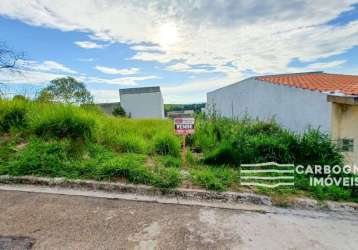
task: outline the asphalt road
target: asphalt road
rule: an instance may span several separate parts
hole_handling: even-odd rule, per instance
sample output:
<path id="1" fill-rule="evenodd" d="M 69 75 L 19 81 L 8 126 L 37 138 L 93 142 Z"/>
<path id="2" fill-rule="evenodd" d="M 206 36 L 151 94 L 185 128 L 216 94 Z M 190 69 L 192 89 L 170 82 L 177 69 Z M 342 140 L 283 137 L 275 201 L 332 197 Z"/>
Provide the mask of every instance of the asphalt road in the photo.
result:
<path id="1" fill-rule="evenodd" d="M 358 215 L 346 214 L 285 210 L 275 213 L 262 213 L 247 211 L 166 204 L 74 196 L 10 191 L 0 191 L 0 249 L 27 249 L 32 245 L 33 249 L 358 249 Z"/>

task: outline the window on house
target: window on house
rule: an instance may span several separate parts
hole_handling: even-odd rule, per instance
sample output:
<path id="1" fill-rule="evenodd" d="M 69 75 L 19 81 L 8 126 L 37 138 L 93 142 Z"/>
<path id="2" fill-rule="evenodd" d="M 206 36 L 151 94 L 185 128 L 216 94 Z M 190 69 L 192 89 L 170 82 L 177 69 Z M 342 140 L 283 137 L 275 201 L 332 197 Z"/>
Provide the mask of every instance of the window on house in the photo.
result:
<path id="1" fill-rule="evenodd" d="M 341 150 L 341 151 L 346 152 L 353 152 L 354 150 L 354 141 L 355 140 L 351 139 L 343 138 L 345 139 L 340 139 L 337 141 L 338 145 Z"/>

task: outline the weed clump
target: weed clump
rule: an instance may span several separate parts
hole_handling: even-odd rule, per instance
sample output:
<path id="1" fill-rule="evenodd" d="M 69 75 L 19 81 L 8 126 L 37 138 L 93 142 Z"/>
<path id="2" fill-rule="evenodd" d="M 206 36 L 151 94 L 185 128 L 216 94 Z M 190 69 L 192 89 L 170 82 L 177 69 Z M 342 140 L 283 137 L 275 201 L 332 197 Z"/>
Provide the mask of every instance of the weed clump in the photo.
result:
<path id="1" fill-rule="evenodd" d="M 28 123 L 27 115 L 28 111 L 28 107 L 27 106 L 30 102 L 19 100 L 15 101 L 9 102 L 0 101 L 0 132 L 6 132 L 4 133 L 10 132 L 11 129 L 15 129 L 19 130 L 24 129 L 27 127 Z"/>
<path id="2" fill-rule="evenodd" d="M 178 138 L 173 135 L 167 133 L 163 133 L 154 137 L 154 149 L 157 154 L 162 155 L 170 155 L 175 157 L 179 156 L 180 152 L 180 143 Z"/>
<path id="3" fill-rule="evenodd" d="M 219 191 L 224 191 L 234 184 L 238 179 L 238 174 L 235 170 L 225 167 L 215 167 L 217 168 L 209 167 L 204 167 L 200 168 L 191 170 L 191 176 L 193 183 L 203 187 L 210 190 Z"/>

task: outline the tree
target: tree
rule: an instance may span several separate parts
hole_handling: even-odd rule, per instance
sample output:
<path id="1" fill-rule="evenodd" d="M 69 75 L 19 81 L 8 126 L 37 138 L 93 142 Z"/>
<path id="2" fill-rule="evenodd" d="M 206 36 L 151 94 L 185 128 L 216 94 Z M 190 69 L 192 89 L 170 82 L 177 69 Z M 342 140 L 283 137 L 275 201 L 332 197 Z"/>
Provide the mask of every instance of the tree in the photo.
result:
<path id="1" fill-rule="evenodd" d="M 124 117 L 126 116 L 126 113 L 122 106 L 119 104 L 118 106 L 113 109 L 112 114 L 113 116 L 117 116 Z"/>
<path id="2" fill-rule="evenodd" d="M 18 95 L 20 94 L 16 95 L 12 98 L 12 100 L 17 101 L 26 101 L 29 99 L 27 98 L 23 95 Z"/>
<path id="3" fill-rule="evenodd" d="M 16 70 L 17 68 L 17 63 L 19 60 L 24 58 L 24 57 L 23 53 L 17 53 L 15 52 L 7 46 L 5 42 L 1 41 L 0 42 L 0 72 L 1 74 L 1 70 Z M 0 99 L 3 94 L 4 94 L 2 90 L 0 88 Z M 0 82 L 0 86 L 5 84 Z"/>
<path id="4" fill-rule="evenodd" d="M 24 58 L 24 57 L 23 53 L 19 53 L 15 52 L 7 46 L 5 42 L 0 41 L 0 69 L 15 69 L 18 61 Z"/>
<path id="5" fill-rule="evenodd" d="M 41 91 L 37 99 L 38 101 L 45 102 L 60 102 L 68 104 L 89 104 L 93 103 L 93 97 L 89 91 L 88 91 L 83 83 L 78 81 L 72 77 L 65 77 L 63 78 L 59 78 L 51 81 L 49 85 L 43 89 Z"/>

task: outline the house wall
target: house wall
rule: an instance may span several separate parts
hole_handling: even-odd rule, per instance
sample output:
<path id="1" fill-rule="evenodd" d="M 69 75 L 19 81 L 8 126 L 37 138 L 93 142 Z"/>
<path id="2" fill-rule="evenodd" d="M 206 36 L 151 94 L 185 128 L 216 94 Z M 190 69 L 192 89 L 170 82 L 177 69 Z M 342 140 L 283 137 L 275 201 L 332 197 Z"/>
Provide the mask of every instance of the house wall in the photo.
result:
<path id="1" fill-rule="evenodd" d="M 314 128 L 320 127 L 323 132 L 330 132 L 331 116 L 331 108 L 326 99 L 326 94 L 317 91 L 313 91 L 296 88 L 283 85 L 273 84 L 260 81 L 253 78 L 250 78 L 245 80 L 211 92 L 207 93 L 207 108 L 208 112 L 216 111 L 220 116 L 235 118 L 242 118 L 245 116 L 252 118 L 257 118 L 261 120 L 267 120 L 273 118 L 284 127 L 297 132 L 302 132 L 310 126 Z"/>
<path id="2" fill-rule="evenodd" d="M 153 92 L 149 93 L 144 93 L 124 94 L 120 94 L 120 98 L 121 104 L 128 116 L 130 114 L 132 118 L 164 118 L 164 106 L 162 97 L 161 92 Z"/>
<path id="3" fill-rule="evenodd" d="M 113 103 L 100 103 L 96 104 L 102 111 L 110 115 L 112 115 L 113 110 L 120 105 L 120 102 L 115 102 Z"/>
<path id="4" fill-rule="evenodd" d="M 332 103 L 332 138 L 336 140 L 341 139 L 354 139 L 354 145 L 353 152 L 344 152 L 346 164 L 353 165 L 358 165 L 358 105 L 340 104 L 336 103 Z"/>

